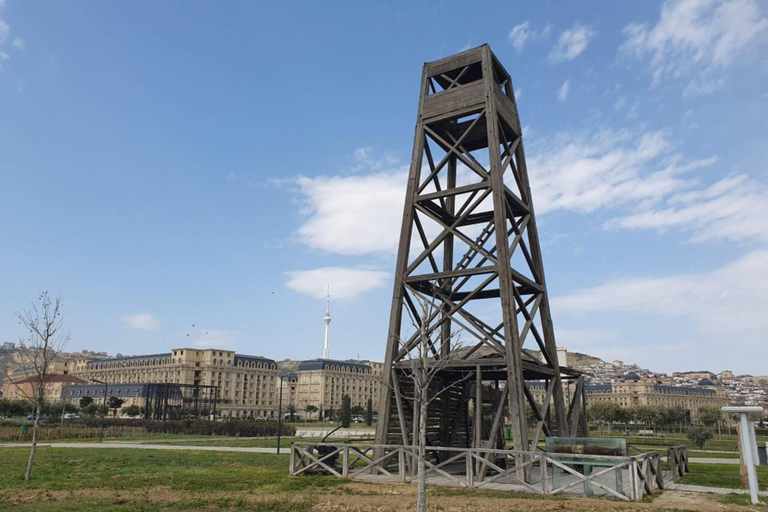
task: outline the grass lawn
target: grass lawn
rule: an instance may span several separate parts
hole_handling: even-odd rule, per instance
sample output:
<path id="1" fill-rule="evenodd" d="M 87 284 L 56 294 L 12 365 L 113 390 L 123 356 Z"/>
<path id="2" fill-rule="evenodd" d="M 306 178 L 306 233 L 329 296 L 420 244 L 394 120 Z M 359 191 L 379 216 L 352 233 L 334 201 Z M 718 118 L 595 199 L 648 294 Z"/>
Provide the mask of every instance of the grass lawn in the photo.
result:
<path id="1" fill-rule="evenodd" d="M 727 488 L 736 489 L 741 489 L 740 466 L 735 464 L 714 464 L 690 463 L 690 473 L 678 481 L 678 483 L 685 484 Z M 768 467 L 757 467 L 757 476 L 759 485 L 761 490 L 768 490 Z"/>
<path id="2" fill-rule="evenodd" d="M 415 486 L 397 483 L 368 483 L 324 476 L 287 477 L 288 455 L 224 452 L 105 449 L 89 448 L 40 448 L 31 482 L 23 481 L 23 473 L 28 452 L 26 448 L 0 448 L 0 509 L 25 512 L 124 512 L 219 511 L 223 510 L 289 512 L 402 512 L 414 510 Z M 488 512 L 540 512 L 551 511 L 590 512 L 677 512 L 688 511 L 721 512 L 723 497 L 697 496 L 693 506 L 690 500 L 668 492 L 640 503 L 625 503 L 611 500 L 555 497 L 477 489 L 430 487 L 430 510 Z M 738 480 L 738 466 L 706 465 L 694 464 L 688 483 L 725 485 L 728 479 Z M 759 479 L 768 482 L 768 473 L 761 472 Z M 727 510 L 741 509 L 736 505 Z"/>
<path id="3" fill-rule="evenodd" d="M 90 511 L 161 510 L 203 510 L 234 507 L 244 510 L 295 511 L 308 510 L 314 490 L 335 487 L 346 480 L 322 476 L 287 478 L 288 455 L 217 452 L 199 452 L 87 449 L 59 449 L 41 448 L 38 453 L 32 482 L 24 482 L 23 475 L 28 449 L 3 449 L 0 454 L 0 509 L 6 510 L 3 504 L 13 503 L 12 510 Z M 18 496 L 37 498 L 30 503 Z M 74 493 L 79 497 L 75 500 L 65 499 Z M 44 507 L 38 500 L 47 501 Z"/>

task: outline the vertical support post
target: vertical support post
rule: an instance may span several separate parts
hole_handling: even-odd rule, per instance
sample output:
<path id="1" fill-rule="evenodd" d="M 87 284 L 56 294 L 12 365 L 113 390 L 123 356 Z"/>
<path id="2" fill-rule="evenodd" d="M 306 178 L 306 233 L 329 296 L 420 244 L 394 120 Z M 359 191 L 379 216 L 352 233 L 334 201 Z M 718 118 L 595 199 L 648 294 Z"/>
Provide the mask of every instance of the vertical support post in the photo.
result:
<path id="1" fill-rule="evenodd" d="M 342 452 L 342 477 L 347 478 L 349 474 L 349 447 L 348 443 L 344 443 L 344 446 Z"/>
<path id="2" fill-rule="evenodd" d="M 749 431 L 750 423 L 748 420 L 747 413 L 740 413 L 739 434 L 741 442 L 742 460 L 747 472 L 750 496 L 752 504 L 758 503 L 758 496 L 757 494 L 758 486 L 755 465 L 753 457 L 752 440 L 752 436 Z"/>
<path id="3" fill-rule="evenodd" d="M 466 469 L 467 487 L 474 487 L 475 484 L 474 479 L 474 467 L 472 453 L 472 448 L 468 448 L 465 453 L 466 454 L 465 463 Z"/>
<path id="4" fill-rule="evenodd" d="M 289 463 L 290 471 L 289 473 L 291 477 L 295 474 L 296 468 L 296 448 L 293 444 L 291 447 L 290 454 L 290 465 Z"/>
<path id="5" fill-rule="evenodd" d="M 382 389 L 376 433 L 376 438 L 379 444 L 386 444 L 390 420 L 390 410 L 392 399 L 392 372 L 387 371 L 392 368 L 400 343 L 399 337 L 402 325 L 402 312 L 405 290 L 404 280 L 409 254 L 411 234 L 413 230 L 414 200 L 421 173 L 422 155 L 425 141 L 424 126 L 422 116 L 424 99 L 427 93 L 427 84 L 428 78 L 425 64 L 423 69 L 416 127 L 415 128 L 414 143 L 404 206 L 404 210 L 399 243 L 391 311 L 384 365 L 385 370 L 382 377 Z M 401 415 L 400 421 L 405 422 Z M 397 413 L 402 415 L 401 410 Z"/>
<path id="6" fill-rule="evenodd" d="M 754 504 L 758 503 L 758 485 L 756 471 L 756 461 L 754 457 L 755 448 L 756 444 L 754 436 L 754 429 L 751 429 L 751 423 L 748 417 L 749 413 L 758 414 L 762 414 L 763 410 L 761 406 L 729 406 L 721 408 L 723 412 L 731 414 L 735 413 L 739 415 L 739 437 L 740 445 L 742 470 L 746 469 L 751 502 Z"/>
<path id="7" fill-rule="evenodd" d="M 405 448 L 401 445 L 398 449 L 398 471 L 400 479 L 403 483 L 407 481 L 406 471 L 405 454 Z"/>
<path id="8" fill-rule="evenodd" d="M 546 454 L 539 455 L 540 459 L 540 464 L 541 486 L 541 494 L 548 494 L 548 466 Z"/>

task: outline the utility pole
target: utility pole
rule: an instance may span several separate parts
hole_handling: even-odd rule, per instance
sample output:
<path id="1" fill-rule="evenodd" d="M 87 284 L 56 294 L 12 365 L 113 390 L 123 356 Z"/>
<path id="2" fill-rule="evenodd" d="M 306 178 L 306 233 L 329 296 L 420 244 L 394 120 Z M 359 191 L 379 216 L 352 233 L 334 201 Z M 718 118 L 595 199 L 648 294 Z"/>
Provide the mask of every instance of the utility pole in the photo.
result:
<path id="1" fill-rule="evenodd" d="M 277 444 L 277 454 L 280 454 L 281 442 L 282 418 L 282 400 L 283 378 L 279 376 L 280 386 L 279 392 L 278 421 Z"/>
<path id="2" fill-rule="evenodd" d="M 99 430 L 99 443 L 103 442 L 103 438 L 105 423 L 105 412 L 107 408 L 107 392 L 108 382 L 95 379 L 91 379 L 91 382 L 99 383 L 100 384 L 104 384 L 104 402 L 103 407 L 101 413 L 101 420 Z"/>

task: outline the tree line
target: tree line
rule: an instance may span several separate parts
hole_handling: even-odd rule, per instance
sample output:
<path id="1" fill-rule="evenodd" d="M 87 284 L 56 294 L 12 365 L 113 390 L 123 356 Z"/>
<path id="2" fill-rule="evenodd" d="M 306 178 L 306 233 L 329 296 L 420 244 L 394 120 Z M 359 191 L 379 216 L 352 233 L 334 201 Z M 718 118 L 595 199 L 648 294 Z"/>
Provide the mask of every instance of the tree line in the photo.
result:
<path id="1" fill-rule="evenodd" d="M 93 416 L 110 413 L 116 417 L 119 410 L 124 415 L 131 417 L 137 417 L 144 413 L 143 408 L 137 405 L 123 406 L 124 400 L 114 396 L 109 398 L 106 405 L 102 402 L 98 403 L 88 396 L 80 398 L 79 404 L 67 401 L 43 401 L 40 405 L 40 414 L 49 417 L 54 417 L 62 414 L 77 413 L 89 416 Z M 36 410 L 36 405 L 28 400 L 20 399 L 15 400 L 2 398 L 0 402 L 0 417 L 6 418 L 32 415 Z"/>
<path id="2" fill-rule="evenodd" d="M 590 421 L 600 424 L 627 423 L 655 426 L 672 426 L 688 424 L 687 411 L 679 406 L 647 405 L 638 405 L 627 407 L 623 407 L 613 402 L 596 402 L 588 408 Z M 709 426 L 717 425 L 723 418 L 720 408 L 713 406 L 703 406 L 698 409 L 696 422 Z"/>

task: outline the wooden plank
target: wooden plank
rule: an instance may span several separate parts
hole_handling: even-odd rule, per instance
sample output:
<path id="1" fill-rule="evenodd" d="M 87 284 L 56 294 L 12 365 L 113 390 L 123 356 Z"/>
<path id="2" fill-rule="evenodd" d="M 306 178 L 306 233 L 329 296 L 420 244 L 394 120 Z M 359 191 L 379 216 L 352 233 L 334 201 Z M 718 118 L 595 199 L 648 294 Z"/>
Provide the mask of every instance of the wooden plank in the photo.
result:
<path id="1" fill-rule="evenodd" d="M 425 137 L 423 119 L 421 114 L 427 91 L 428 77 L 425 64 L 422 73 L 419 107 L 415 129 L 413 149 L 404 205 L 394 283 L 384 364 L 385 369 L 391 368 L 398 350 L 402 319 L 403 297 L 405 290 L 404 278 L 409 256 L 409 246 L 413 228 L 414 204 L 417 189 L 420 179 Z M 376 431 L 376 439 L 381 443 L 386 443 L 389 429 L 391 398 L 392 400 L 391 373 L 385 370 L 382 379 L 382 389 L 379 407 L 379 413 Z"/>
<path id="2" fill-rule="evenodd" d="M 444 190 L 437 192 L 418 195 L 416 200 L 421 202 L 422 201 L 430 200 L 449 197 L 471 192 L 473 191 L 486 189 L 490 186 L 488 182 L 481 181 L 476 183 L 457 187 L 448 187 Z"/>
<path id="3" fill-rule="evenodd" d="M 426 63 L 424 67 L 428 76 L 435 76 L 450 71 L 461 68 L 481 60 L 482 56 L 482 47 L 483 46 L 471 49 L 439 60 Z"/>
<path id="4" fill-rule="evenodd" d="M 434 94 L 425 98 L 423 112 L 423 119 L 428 123 L 434 116 L 461 112 L 467 109 L 472 109 L 481 106 L 485 101 L 485 85 L 484 81 L 477 81 Z"/>

